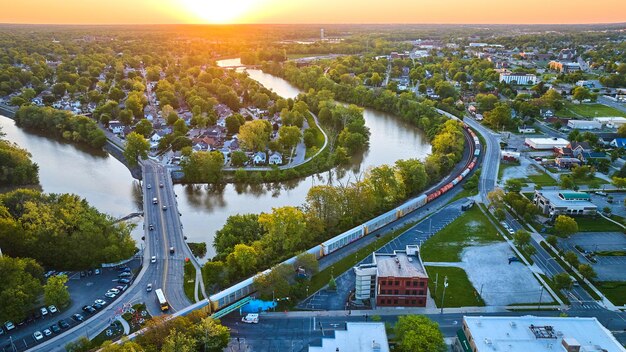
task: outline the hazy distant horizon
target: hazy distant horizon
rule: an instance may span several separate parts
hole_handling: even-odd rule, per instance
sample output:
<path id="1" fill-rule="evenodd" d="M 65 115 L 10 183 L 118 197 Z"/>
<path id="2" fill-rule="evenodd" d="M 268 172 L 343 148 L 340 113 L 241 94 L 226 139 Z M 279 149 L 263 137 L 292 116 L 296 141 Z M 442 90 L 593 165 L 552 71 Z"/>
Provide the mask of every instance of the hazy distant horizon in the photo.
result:
<path id="1" fill-rule="evenodd" d="M 392 0 L 384 2 L 365 2 L 354 0 L 302 0 L 295 2 L 287 0 L 232 0 L 226 1 L 204 0 L 111 0 L 104 2 L 77 0 L 37 0 L 35 5 L 32 1 L 6 3 L 0 16 L 0 23 L 13 24 L 121 25 L 138 24 L 405 24 L 479 24 L 538 25 L 612 24 L 626 22 L 626 3 L 620 0 L 599 0 L 592 3 L 580 0 L 529 0 L 522 2 L 509 2 L 496 4 L 491 0 L 441 0 L 436 2 L 424 0 Z"/>

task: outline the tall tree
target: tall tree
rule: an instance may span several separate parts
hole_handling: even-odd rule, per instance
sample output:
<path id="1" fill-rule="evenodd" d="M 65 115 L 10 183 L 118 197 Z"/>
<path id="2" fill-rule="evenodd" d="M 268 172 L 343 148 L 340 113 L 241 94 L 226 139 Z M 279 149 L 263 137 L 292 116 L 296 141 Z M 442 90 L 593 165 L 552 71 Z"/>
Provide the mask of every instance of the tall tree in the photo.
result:
<path id="1" fill-rule="evenodd" d="M 150 148 L 150 143 L 141 135 L 135 132 L 132 132 L 126 136 L 126 142 L 125 149 L 123 154 L 130 166 L 136 166 L 138 163 L 138 159 L 146 159 Z"/>
<path id="2" fill-rule="evenodd" d="M 400 352 L 445 352 L 447 348 L 441 332 L 437 323 L 422 315 L 411 315 L 399 317 L 394 329 Z"/>
<path id="3" fill-rule="evenodd" d="M 556 234 L 562 237 L 566 237 L 575 233 L 579 231 L 577 222 L 572 218 L 568 216 L 564 215 L 559 215 L 555 221 L 554 227 Z"/>
<path id="4" fill-rule="evenodd" d="M 256 151 L 262 151 L 266 150 L 268 145 L 272 128 L 271 124 L 266 120 L 254 120 L 246 122 L 243 126 L 240 127 L 238 136 L 242 147 L 247 150 Z"/>
<path id="5" fill-rule="evenodd" d="M 66 275 L 56 275 L 48 278 L 47 282 L 44 286 L 44 300 L 47 305 L 54 305 L 60 308 L 64 307 L 70 303 L 70 294 L 67 286 L 68 278 Z"/>

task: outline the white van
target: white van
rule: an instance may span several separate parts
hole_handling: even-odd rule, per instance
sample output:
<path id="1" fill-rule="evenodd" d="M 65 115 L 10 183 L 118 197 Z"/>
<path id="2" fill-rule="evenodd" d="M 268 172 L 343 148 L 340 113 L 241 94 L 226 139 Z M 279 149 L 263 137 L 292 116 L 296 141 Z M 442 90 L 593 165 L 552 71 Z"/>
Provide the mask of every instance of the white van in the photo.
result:
<path id="1" fill-rule="evenodd" d="M 257 324 L 259 321 L 259 316 L 260 315 L 251 313 L 242 318 L 242 322 L 250 324 Z"/>

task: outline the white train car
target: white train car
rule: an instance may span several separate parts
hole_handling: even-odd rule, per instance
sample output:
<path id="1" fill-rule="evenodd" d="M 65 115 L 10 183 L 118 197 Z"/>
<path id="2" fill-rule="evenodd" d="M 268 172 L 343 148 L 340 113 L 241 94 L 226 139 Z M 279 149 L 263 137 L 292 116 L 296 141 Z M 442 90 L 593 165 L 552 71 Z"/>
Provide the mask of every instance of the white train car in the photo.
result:
<path id="1" fill-rule="evenodd" d="M 331 253 L 364 236 L 363 226 L 362 225 L 355 228 L 349 230 L 331 239 L 326 241 L 321 244 L 321 249 L 322 255 L 327 255 Z"/>
<path id="2" fill-rule="evenodd" d="M 367 222 L 363 225 L 364 235 L 371 233 L 396 220 L 397 216 L 396 208 L 383 214 Z"/>
<path id="3" fill-rule="evenodd" d="M 426 204 L 427 200 L 427 196 L 424 194 L 403 204 L 396 208 L 397 218 L 403 217 L 404 216 L 421 207 Z"/>

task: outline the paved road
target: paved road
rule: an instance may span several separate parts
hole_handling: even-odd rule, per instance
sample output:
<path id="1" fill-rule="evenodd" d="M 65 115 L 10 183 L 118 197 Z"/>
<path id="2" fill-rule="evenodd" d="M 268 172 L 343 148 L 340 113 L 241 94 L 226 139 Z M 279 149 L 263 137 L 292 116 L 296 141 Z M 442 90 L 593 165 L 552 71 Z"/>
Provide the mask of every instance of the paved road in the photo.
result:
<path id="1" fill-rule="evenodd" d="M 304 316 L 295 316 L 283 315 L 279 313 L 262 315 L 259 324 L 241 324 L 239 315 L 235 313 L 223 318 L 222 323 L 231 328 L 231 336 L 230 351 L 253 351 L 257 352 L 276 351 L 306 351 L 309 344 L 319 343 L 322 337 L 332 335 L 332 331 L 345 329 L 345 322 L 362 322 L 366 320 L 365 315 L 354 312 L 350 315 L 339 315 L 327 316 L 325 312 L 317 312 Z M 461 327 L 463 316 L 521 316 L 525 315 L 546 316 L 558 316 L 561 311 L 533 311 L 511 312 L 500 310 L 492 312 L 463 312 L 461 308 L 453 312 L 441 314 L 424 314 L 438 323 L 441 330 L 445 337 L 454 337 Z M 626 328 L 626 322 L 624 313 L 616 313 L 608 311 L 571 310 L 566 313 L 571 316 L 596 316 L 600 322 L 614 331 L 620 331 Z M 400 316 L 411 314 L 423 314 L 428 311 L 408 309 L 380 315 L 381 322 L 394 324 Z M 371 321 L 372 315 L 368 315 L 367 321 Z"/>
<path id="2" fill-rule="evenodd" d="M 154 292 L 146 292 L 147 283 L 152 283 L 154 289 L 163 288 L 171 307 L 170 313 L 175 312 L 191 304 L 184 293 L 183 288 L 183 272 L 184 261 L 186 257 L 192 258 L 189 248 L 184 242 L 183 233 L 178 212 L 176 208 L 176 198 L 170 176 L 165 167 L 150 161 L 143 161 L 143 171 L 145 246 L 143 259 L 144 265 L 131 286 L 114 303 L 109 305 L 87 322 L 72 328 L 62 335 L 57 336 L 35 347 L 32 351 L 63 351 L 66 344 L 83 336 L 94 337 L 106 328 L 127 302 L 132 304 L 145 302 L 150 315 L 157 315 L 161 314 Z M 153 255 L 157 257 L 156 264 L 150 264 L 150 259 Z M 151 200 L 156 197 L 159 204 L 154 205 Z M 175 253 L 169 254 L 169 247 L 174 247 Z M 154 224 L 154 230 L 148 230 L 149 224 Z M 167 210 L 162 210 L 163 205 L 167 205 Z M 163 183 L 163 188 L 158 186 Z"/>
<path id="3" fill-rule="evenodd" d="M 488 203 L 487 198 L 487 194 L 495 188 L 498 175 L 500 160 L 500 147 L 499 134 L 492 131 L 482 125 L 470 117 L 467 117 L 462 120 L 481 135 L 483 136 L 486 145 L 483 147 L 481 173 L 479 184 L 479 192 L 480 198 L 484 203 Z"/>
<path id="4" fill-rule="evenodd" d="M 597 102 L 614 108 L 621 111 L 626 113 L 626 105 L 623 103 L 616 102 L 610 99 L 606 98 L 602 96 L 599 96 Z"/>

